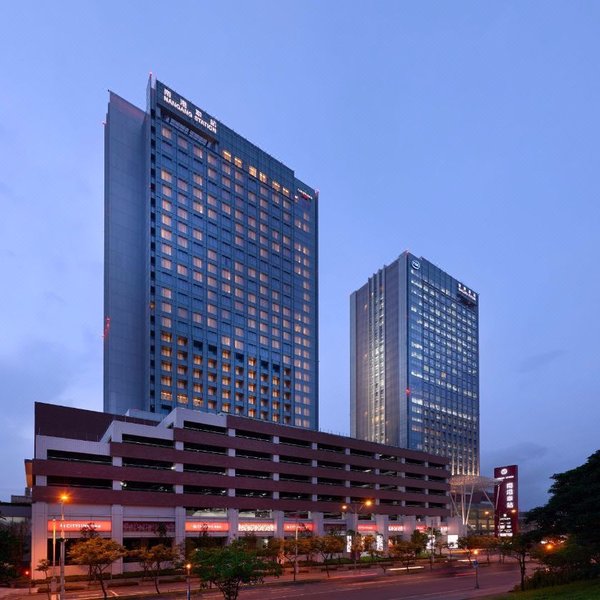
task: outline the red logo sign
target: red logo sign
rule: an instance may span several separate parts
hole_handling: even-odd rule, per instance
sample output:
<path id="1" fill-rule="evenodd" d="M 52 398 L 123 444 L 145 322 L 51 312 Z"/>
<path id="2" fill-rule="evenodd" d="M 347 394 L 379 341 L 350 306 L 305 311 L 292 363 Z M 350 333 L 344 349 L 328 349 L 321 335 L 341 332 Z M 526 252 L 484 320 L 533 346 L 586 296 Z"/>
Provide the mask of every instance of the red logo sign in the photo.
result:
<path id="1" fill-rule="evenodd" d="M 205 522 L 197 521 L 186 521 L 185 526 L 185 532 L 196 532 L 200 533 L 205 532 L 225 532 L 229 531 L 229 523 L 226 521 L 209 521 Z"/>
<path id="2" fill-rule="evenodd" d="M 67 532 L 75 532 L 79 533 L 83 528 L 92 528 L 99 532 L 110 532 L 112 529 L 112 522 L 109 520 L 96 521 L 76 520 L 70 520 L 50 519 L 47 523 L 49 533 L 54 531 L 58 532 L 62 531 Z"/>
<path id="3" fill-rule="evenodd" d="M 306 531 L 314 531 L 314 524 L 311 522 L 297 522 L 299 523 L 291 522 L 285 522 L 283 528 L 285 532 L 295 532 L 297 527 L 299 533 Z"/>

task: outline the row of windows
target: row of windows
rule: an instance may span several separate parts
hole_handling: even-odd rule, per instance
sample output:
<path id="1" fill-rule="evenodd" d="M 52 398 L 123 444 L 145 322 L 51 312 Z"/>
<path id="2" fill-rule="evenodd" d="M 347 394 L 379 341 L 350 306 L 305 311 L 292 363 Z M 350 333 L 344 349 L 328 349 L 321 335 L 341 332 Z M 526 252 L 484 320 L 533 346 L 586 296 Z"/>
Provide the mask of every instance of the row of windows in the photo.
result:
<path id="1" fill-rule="evenodd" d="M 231 174 L 231 163 L 240 171 L 235 171 L 241 178 L 241 169 L 245 168 L 241 158 L 232 156 L 231 152 L 223 149 L 222 154 L 224 161 L 219 161 L 216 156 L 209 152 L 206 152 L 207 159 L 209 164 L 215 167 L 220 166 L 223 173 Z M 260 171 L 255 166 L 247 164 L 247 171 L 249 175 L 264 184 L 270 183 L 272 188 L 276 192 L 281 192 L 285 197 L 290 198 L 291 196 L 290 190 L 275 180 L 270 180 L 266 174 Z M 191 143 L 183 136 L 177 134 L 177 145 L 180 150 L 184 151 L 188 151 L 191 144 L 193 156 L 199 160 L 203 160 L 205 153 L 203 149 Z M 162 137 L 168 145 L 174 139 L 175 135 L 173 131 L 164 124 L 161 128 Z"/>

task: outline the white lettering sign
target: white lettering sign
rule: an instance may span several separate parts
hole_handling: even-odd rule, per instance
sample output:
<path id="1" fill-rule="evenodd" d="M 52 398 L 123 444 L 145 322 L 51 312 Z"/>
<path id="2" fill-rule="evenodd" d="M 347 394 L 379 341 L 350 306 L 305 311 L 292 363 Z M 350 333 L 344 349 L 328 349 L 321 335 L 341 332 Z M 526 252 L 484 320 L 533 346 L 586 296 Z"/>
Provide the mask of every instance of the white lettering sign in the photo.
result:
<path id="1" fill-rule="evenodd" d="M 164 87 L 163 94 L 163 101 L 177 110 L 209 131 L 216 135 L 217 133 L 217 121 L 211 118 L 205 119 L 202 112 L 196 108 L 193 113 L 188 107 L 188 103 L 185 99 L 181 98 L 177 101 L 174 100 L 172 92 L 168 89 Z"/>

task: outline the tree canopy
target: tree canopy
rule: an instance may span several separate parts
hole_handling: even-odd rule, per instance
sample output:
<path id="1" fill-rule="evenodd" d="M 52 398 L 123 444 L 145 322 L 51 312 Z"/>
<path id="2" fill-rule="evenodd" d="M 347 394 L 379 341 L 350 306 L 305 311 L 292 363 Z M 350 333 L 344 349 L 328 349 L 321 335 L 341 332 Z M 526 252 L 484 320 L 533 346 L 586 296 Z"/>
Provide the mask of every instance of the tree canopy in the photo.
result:
<path id="1" fill-rule="evenodd" d="M 268 574 L 280 574 L 281 568 L 279 564 L 261 557 L 254 551 L 250 549 L 242 542 L 238 540 L 227 546 L 219 548 L 199 548 L 192 557 L 192 563 L 195 571 L 199 576 L 201 580 L 210 582 L 220 590 L 225 600 L 237 600 L 240 589 L 243 584 L 251 584 L 260 582 Z"/>
<path id="2" fill-rule="evenodd" d="M 99 580 L 102 590 L 104 598 L 107 599 L 107 593 L 103 578 L 103 574 L 110 565 L 117 560 L 123 557 L 126 553 L 125 549 L 114 540 L 100 537 L 90 537 L 81 540 L 74 544 L 70 551 L 70 558 L 74 563 L 89 566 L 90 574 Z"/>
<path id="3" fill-rule="evenodd" d="M 526 517 L 529 523 L 535 522 L 539 530 L 543 535 L 551 537 L 569 536 L 572 544 L 576 543 L 588 551 L 590 561 L 598 562 L 600 558 L 600 537 L 598 533 L 600 529 L 600 450 L 598 450 L 582 465 L 566 472 L 552 475 L 554 482 L 550 489 L 551 496 L 546 505 L 530 510 Z"/>

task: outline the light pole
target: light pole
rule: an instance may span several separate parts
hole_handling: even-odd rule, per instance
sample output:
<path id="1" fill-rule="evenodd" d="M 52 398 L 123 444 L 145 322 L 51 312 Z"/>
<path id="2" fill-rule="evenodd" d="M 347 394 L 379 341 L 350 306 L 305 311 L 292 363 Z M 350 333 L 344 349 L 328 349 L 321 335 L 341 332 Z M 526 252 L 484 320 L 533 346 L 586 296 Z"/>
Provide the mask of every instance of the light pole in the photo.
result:
<path id="1" fill-rule="evenodd" d="M 51 595 L 54 600 L 56 593 L 56 588 L 57 584 L 56 577 L 56 518 L 52 518 L 52 568 L 51 591 Z"/>
<path id="2" fill-rule="evenodd" d="M 474 561 L 473 560 L 473 564 L 475 571 L 475 589 L 480 589 L 478 572 L 479 564 L 478 560 L 476 557 Z M 474 553 L 477 558 L 478 552 L 479 551 L 475 550 L 474 549 Z"/>
<path id="3" fill-rule="evenodd" d="M 345 504 L 342 505 L 342 512 L 346 513 L 348 512 L 355 516 L 356 533 L 358 534 L 358 516 L 361 511 L 365 508 L 370 508 L 373 504 L 373 500 L 367 499 L 362 502 L 358 502 Z M 353 547 L 352 552 L 354 556 L 354 567 L 356 570 L 357 562 L 357 552 Z M 354 547 L 354 535 L 352 539 Z"/>
<path id="4" fill-rule="evenodd" d="M 294 561 L 294 572 L 293 581 L 296 582 L 298 571 L 298 531 L 299 527 L 298 516 L 296 516 L 295 527 L 295 538 Z"/>
<path id="5" fill-rule="evenodd" d="M 187 600 L 191 600 L 191 588 L 190 573 L 192 564 L 188 563 L 186 565 L 186 573 L 187 593 Z"/>
<path id="6" fill-rule="evenodd" d="M 66 493 L 62 493 L 60 497 L 61 515 L 61 522 L 60 529 L 61 541 L 60 564 L 60 600 L 65 600 L 65 572 L 64 574 L 65 566 L 65 541 L 64 534 L 65 536 L 64 527 L 64 503 L 68 501 L 69 497 Z"/>

